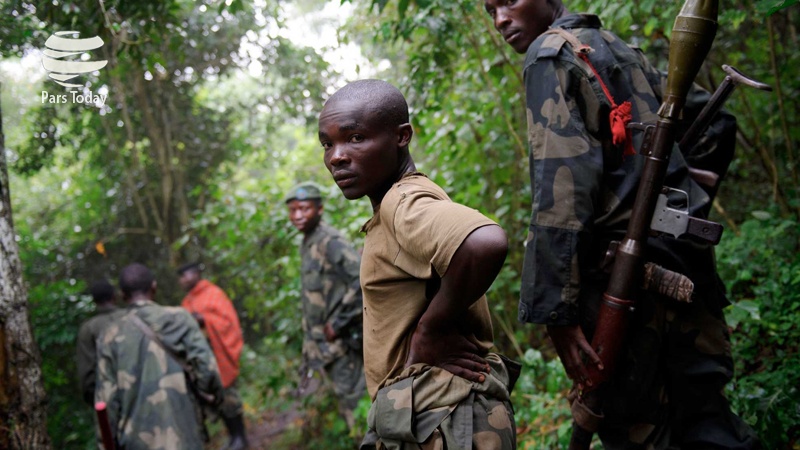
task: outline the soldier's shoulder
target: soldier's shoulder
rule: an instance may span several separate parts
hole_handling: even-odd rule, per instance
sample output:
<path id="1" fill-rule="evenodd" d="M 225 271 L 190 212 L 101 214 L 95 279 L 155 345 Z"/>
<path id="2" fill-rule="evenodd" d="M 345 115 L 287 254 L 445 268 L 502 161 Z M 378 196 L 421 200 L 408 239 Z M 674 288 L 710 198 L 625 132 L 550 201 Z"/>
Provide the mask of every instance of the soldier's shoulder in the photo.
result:
<path id="1" fill-rule="evenodd" d="M 192 317 L 187 310 L 181 306 L 164 306 L 156 305 L 159 307 L 158 314 L 162 316 L 168 316 L 178 318 L 176 319 L 180 320 Z"/>
<path id="2" fill-rule="evenodd" d="M 432 199 L 450 201 L 449 196 L 440 186 L 423 174 L 420 173 L 407 176 L 398 181 L 387 193 L 381 203 L 380 210 L 380 214 L 383 216 L 389 215 L 389 221 L 394 215 L 400 204 L 406 201 L 424 197 L 434 198 Z"/>
<path id="3" fill-rule="evenodd" d="M 319 222 L 319 229 L 324 238 L 340 238 L 344 235 L 337 229 L 325 222 Z"/>
<path id="4" fill-rule="evenodd" d="M 527 67 L 543 59 L 554 60 L 566 60 L 575 59 L 572 51 L 567 47 L 568 41 L 562 34 L 556 33 L 546 33 L 541 35 L 531 43 L 527 51 L 524 66 Z"/>
<path id="5" fill-rule="evenodd" d="M 184 308 L 180 306 L 166 306 L 153 303 L 136 309 L 134 313 L 145 322 L 154 328 L 160 328 L 170 323 L 174 324 L 186 322 L 193 320 L 189 312 Z M 131 321 L 123 316 L 122 321 L 130 322 Z"/>

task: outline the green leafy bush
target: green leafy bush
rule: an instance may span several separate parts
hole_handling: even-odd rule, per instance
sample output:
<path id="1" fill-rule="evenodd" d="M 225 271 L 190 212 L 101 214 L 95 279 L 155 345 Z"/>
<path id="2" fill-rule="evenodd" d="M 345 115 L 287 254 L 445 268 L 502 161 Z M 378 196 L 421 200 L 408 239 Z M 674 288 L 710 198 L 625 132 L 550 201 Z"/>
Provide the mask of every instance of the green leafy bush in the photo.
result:
<path id="1" fill-rule="evenodd" d="M 718 248 L 720 274 L 727 283 L 732 304 L 725 312 L 732 331 L 733 350 L 738 376 L 735 383 L 729 387 L 728 394 L 734 407 L 757 431 L 768 449 L 797 448 L 800 437 L 800 321 L 800 225 L 797 221 L 779 218 L 768 212 L 754 212 L 753 218 L 743 222 L 739 235 L 726 237 Z"/>
<path id="2" fill-rule="evenodd" d="M 553 449 L 566 448 L 569 442 L 571 427 L 571 417 L 566 397 L 570 384 L 563 367 L 557 358 L 546 360 L 539 350 L 529 349 L 525 352 L 522 362 L 523 366 L 521 375 L 512 394 L 512 402 L 514 406 L 519 449 Z"/>

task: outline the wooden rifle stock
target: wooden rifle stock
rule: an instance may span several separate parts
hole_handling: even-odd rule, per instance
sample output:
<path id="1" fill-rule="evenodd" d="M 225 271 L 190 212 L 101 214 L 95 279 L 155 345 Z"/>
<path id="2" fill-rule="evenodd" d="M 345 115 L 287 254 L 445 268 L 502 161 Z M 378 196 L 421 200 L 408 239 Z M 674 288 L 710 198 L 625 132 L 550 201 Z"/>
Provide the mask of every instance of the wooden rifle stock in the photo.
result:
<path id="1" fill-rule="evenodd" d="M 647 157 L 642 173 L 630 219 L 624 238 L 618 247 L 608 286 L 600 306 L 595 333 L 591 345 L 602 361 L 605 370 L 599 370 L 594 364 L 586 364 L 590 382 L 584 383 L 585 389 L 576 401 L 592 405 L 599 404 L 596 389 L 612 376 L 624 346 L 624 339 L 633 309 L 640 295 L 644 273 L 645 255 L 651 222 L 656 206 L 657 199 L 662 190 L 671 154 L 676 140 L 676 123 L 680 118 L 688 92 L 713 42 L 717 26 L 718 0 L 686 0 L 674 23 L 669 57 L 667 85 L 663 102 L 658 112 L 658 118 L 648 150 L 643 156 Z M 580 424 L 574 423 L 570 449 L 588 449 L 593 431 L 583 428 Z"/>
<path id="2" fill-rule="evenodd" d="M 99 428 L 100 428 L 102 444 L 105 450 L 116 450 L 115 442 L 111 430 L 111 426 L 108 417 L 106 403 L 104 402 L 97 402 L 95 405 L 95 409 L 97 416 Z"/>

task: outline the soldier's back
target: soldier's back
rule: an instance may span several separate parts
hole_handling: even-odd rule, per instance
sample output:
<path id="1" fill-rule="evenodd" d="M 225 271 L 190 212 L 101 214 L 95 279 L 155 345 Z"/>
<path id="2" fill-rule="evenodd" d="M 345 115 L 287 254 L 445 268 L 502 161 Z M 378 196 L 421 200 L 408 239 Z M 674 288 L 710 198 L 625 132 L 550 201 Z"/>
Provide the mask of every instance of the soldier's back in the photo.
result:
<path id="1" fill-rule="evenodd" d="M 134 322 L 134 315 L 151 328 L 164 345 L 180 355 L 191 351 L 186 341 L 187 335 L 192 339 L 196 339 L 191 316 L 182 308 L 163 307 L 151 302 L 142 302 L 129 306 L 126 314 L 117 321 L 109 325 L 99 343 L 100 364 L 98 368 L 101 384 L 98 389 L 98 400 L 106 401 L 109 406 L 109 418 L 121 447 L 128 449 L 198 449 L 203 447 L 201 429 L 195 413 L 195 401 L 189 389 L 184 371 L 180 364 L 161 347 L 150 339 Z"/>

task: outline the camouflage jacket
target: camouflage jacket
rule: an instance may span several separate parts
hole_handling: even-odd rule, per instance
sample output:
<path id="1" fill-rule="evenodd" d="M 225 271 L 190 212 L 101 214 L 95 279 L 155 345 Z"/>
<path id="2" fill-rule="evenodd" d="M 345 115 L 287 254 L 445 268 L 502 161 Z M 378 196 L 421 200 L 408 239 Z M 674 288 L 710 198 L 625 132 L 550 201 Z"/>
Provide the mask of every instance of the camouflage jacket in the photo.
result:
<path id="1" fill-rule="evenodd" d="M 524 66 L 532 195 L 532 214 L 523 269 L 519 317 L 520 321 L 554 325 L 573 325 L 579 323 L 579 306 L 602 293 L 607 279 L 599 267 L 609 243 L 624 236 L 644 161 L 640 155 L 623 157 L 623 149 L 612 144 L 608 117 L 611 106 L 591 69 L 576 56 L 564 37 L 554 34 L 543 34 L 532 43 L 527 52 Z M 655 123 L 661 99 L 662 74 L 653 67 L 638 49 L 630 47 L 615 35 L 601 28 L 600 20 L 594 15 L 578 14 L 561 17 L 551 26 L 563 28 L 595 50 L 588 57 L 617 103 L 632 102 L 632 122 Z M 719 294 L 711 249 L 659 236 L 649 242 L 648 258 L 673 270 L 706 278 L 707 290 Z M 689 178 L 686 160 L 676 145 L 671 155 L 665 185 L 687 192 L 689 214 L 702 217 L 710 203 L 709 195 Z M 639 151 L 644 133 L 632 131 L 633 147 Z M 705 103 L 694 98 L 688 103 Z"/>
<path id="2" fill-rule="evenodd" d="M 302 302 L 304 338 L 303 353 L 305 360 L 314 366 L 320 363 L 324 365 L 345 354 L 347 343 L 343 338 L 356 331 L 359 336 L 362 319 L 362 294 L 359 279 L 360 257 L 352 245 L 336 230 L 321 221 L 313 232 L 304 238 L 301 249 L 302 269 L 301 279 L 302 285 Z M 324 327 L 326 323 L 330 324 L 340 337 L 331 342 L 325 340 Z"/>
<path id="3" fill-rule="evenodd" d="M 202 427 L 195 414 L 195 400 L 182 367 L 157 344 L 149 339 L 132 321 L 128 314 L 134 314 L 151 327 L 164 345 L 182 357 L 194 371 L 197 390 L 222 398 L 223 392 L 213 353 L 195 321 L 185 309 L 178 307 L 163 307 L 149 301 L 137 301 L 127 308 L 128 313 L 108 326 L 98 342 L 98 369 L 95 399 L 106 403 L 112 431 L 119 446 L 127 450 L 140 449 L 156 450 L 197 449 L 203 448 Z"/>
<path id="4" fill-rule="evenodd" d="M 97 307 L 95 315 L 83 323 L 79 330 L 77 338 L 77 360 L 78 378 L 84 401 L 90 405 L 94 405 L 95 385 L 97 359 L 96 354 L 96 341 L 108 324 L 112 322 L 125 313 L 125 309 L 119 309 L 112 305 L 103 305 Z"/>

